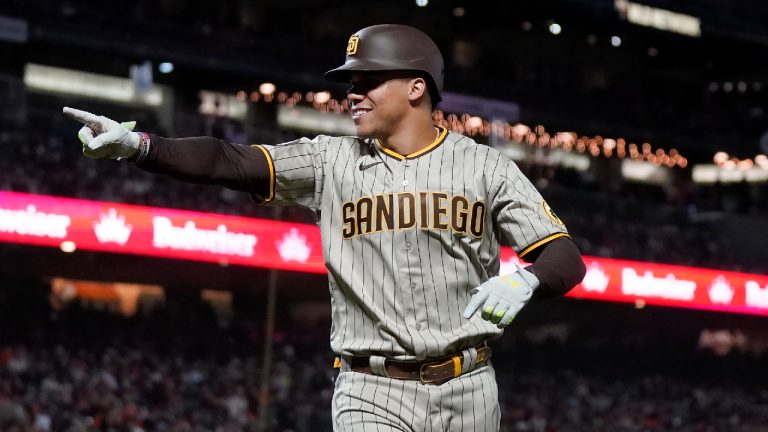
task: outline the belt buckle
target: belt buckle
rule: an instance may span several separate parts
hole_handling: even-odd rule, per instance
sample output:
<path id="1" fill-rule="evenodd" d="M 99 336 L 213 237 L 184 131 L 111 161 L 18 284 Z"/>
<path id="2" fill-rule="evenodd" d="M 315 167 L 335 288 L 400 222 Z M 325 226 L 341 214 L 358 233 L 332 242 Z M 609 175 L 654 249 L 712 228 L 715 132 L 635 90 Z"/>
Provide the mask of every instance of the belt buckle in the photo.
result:
<path id="1" fill-rule="evenodd" d="M 446 382 L 461 375 L 459 368 L 459 373 L 454 372 L 452 375 L 434 379 L 428 380 L 424 378 L 424 372 L 425 368 L 434 366 L 437 367 L 444 366 L 448 366 L 455 363 L 458 356 L 454 356 L 441 362 L 436 361 L 422 364 L 419 370 L 419 379 L 422 383 L 427 384 L 438 384 Z"/>
<path id="2" fill-rule="evenodd" d="M 420 366 L 419 371 L 419 381 L 424 384 L 433 384 L 438 382 L 442 380 L 443 379 L 437 378 L 439 379 L 425 379 L 424 374 L 425 368 L 432 366 L 438 365 L 440 363 L 436 362 L 431 362 L 427 363 L 425 362 Z"/>

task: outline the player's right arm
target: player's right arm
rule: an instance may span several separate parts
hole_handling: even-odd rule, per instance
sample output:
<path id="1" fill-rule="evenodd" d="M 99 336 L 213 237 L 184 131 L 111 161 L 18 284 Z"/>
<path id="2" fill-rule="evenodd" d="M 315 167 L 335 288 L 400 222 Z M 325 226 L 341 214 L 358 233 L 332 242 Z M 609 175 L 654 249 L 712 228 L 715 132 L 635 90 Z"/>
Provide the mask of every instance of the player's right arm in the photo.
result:
<path id="1" fill-rule="evenodd" d="M 150 172 L 166 174 L 183 181 L 201 184 L 215 184 L 250 193 L 257 202 L 264 203 L 275 201 L 279 204 L 296 204 L 314 207 L 317 201 L 317 192 L 321 186 L 322 167 L 317 158 L 316 140 L 305 140 L 304 145 L 288 146 L 248 146 L 230 143 L 212 137 L 168 138 L 133 131 L 134 122 L 118 123 L 108 118 L 72 108 L 64 107 L 64 114 L 84 124 L 78 134 L 85 156 L 92 158 L 126 158 L 134 161 L 139 167 Z"/>

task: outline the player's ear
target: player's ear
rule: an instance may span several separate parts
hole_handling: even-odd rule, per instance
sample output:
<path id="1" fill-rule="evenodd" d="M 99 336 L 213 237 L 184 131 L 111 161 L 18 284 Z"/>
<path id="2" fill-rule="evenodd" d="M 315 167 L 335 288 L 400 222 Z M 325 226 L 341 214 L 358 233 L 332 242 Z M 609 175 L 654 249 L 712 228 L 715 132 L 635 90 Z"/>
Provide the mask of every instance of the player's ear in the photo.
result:
<path id="1" fill-rule="evenodd" d="M 412 78 L 409 83 L 409 91 L 408 95 L 410 100 L 413 101 L 423 97 L 428 91 L 427 81 L 423 78 Z"/>

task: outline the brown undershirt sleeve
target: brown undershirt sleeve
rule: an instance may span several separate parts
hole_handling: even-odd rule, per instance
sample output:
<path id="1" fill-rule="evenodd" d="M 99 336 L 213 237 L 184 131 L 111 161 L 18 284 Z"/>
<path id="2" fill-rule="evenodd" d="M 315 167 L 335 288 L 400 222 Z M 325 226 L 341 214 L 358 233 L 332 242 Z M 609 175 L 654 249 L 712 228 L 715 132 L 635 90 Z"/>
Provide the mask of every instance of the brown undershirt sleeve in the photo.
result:
<path id="1" fill-rule="evenodd" d="M 580 253 L 575 243 L 569 237 L 560 237 L 546 244 L 526 257 L 533 260 L 533 264 L 525 269 L 532 272 L 540 280 L 540 285 L 534 293 L 533 300 L 541 300 L 565 295 L 569 291 L 576 285 L 581 282 L 585 275 L 586 269 Z"/>
<path id="2" fill-rule="evenodd" d="M 150 145 L 147 157 L 136 165 L 149 172 L 165 174 L 186 182 L 201 184 L 214 184 L 267 197 L 270 186 L 270 170 L 266 152 L 252 146 L 231 143 L 211 137 L 166 138 L 150 134 Z"/>

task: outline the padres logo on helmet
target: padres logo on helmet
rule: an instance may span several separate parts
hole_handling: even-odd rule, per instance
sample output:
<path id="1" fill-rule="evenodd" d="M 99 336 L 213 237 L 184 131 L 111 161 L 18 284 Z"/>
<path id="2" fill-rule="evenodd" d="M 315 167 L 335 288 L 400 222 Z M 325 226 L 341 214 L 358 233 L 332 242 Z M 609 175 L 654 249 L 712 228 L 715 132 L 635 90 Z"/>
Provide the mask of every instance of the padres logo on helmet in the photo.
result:
<path id="1" fill-rule="evenodd" d="M 349 39 L 346 53 L 348 54 L 346 55 L 353 55 L 357 53 L 357 51 L 359 40 L 359 35 L 357 34 L 353 34 Z"/>

